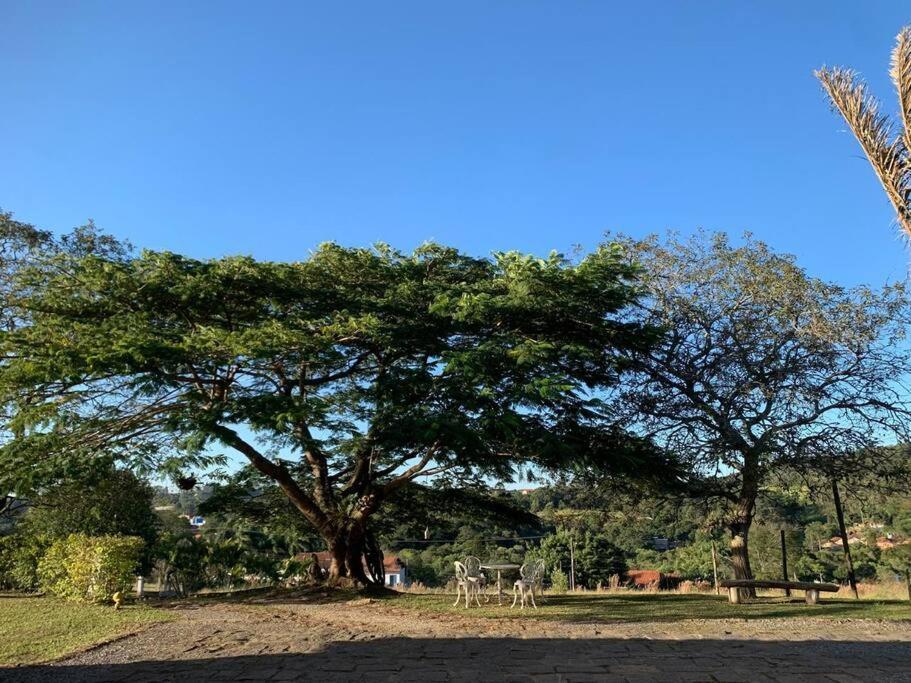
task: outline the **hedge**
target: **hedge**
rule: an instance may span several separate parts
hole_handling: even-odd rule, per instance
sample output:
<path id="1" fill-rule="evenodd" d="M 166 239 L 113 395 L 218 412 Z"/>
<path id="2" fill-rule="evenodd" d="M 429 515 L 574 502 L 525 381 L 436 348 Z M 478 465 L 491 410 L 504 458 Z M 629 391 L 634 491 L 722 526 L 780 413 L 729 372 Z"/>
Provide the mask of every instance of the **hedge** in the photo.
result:
<path id="1" fill-rule="evenodd" d="M 144 543 L 141 538 L 128 536 L 88 536 L 84 534 L 73 534 L 52 544 L 39 563 L 38 570 L 39 581 L 43 590 L 67 599 L 88 602 L 109 602 L 116 592 L 129 589 L 139 560 Z"/>
<path id="2" fill-rule="evenodd" d="M 39 589 L 39 582 L 37 572 L 38 563 L 51 543 L 50 539 L 37 535 L 23 536 L 15 535 L 0 536 L 0 589 L 9 589 L 25 591 L 33 591 Z"/>

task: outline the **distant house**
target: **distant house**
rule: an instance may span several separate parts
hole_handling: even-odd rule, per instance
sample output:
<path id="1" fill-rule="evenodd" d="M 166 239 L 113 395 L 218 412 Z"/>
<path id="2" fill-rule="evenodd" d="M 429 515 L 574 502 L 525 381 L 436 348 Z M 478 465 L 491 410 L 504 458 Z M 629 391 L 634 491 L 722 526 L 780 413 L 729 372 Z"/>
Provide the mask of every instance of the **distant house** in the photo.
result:
<path id="1" fill-rule="evenodd" d="M 407 587 L 410 583 L 407 573 L 407 567 L 403 561 L 396 555 L 384 555 L 385 585 L 389 587 Z M 315 553 L 302 553 L 297 556 L 298 559 L 304 561 L 309 559 L 311 554 L 315 554 L 318 563 L 323 571 L 327 572 L 331 564 L 331 555 L 327 550 Z"/>
<path id="2" fill-rule="evenodd" d="M 180 517 L 187 520 L 189 524 L 193 529 L 197 529 L 202 526 L 206 525 L 206 521 L 203 516 L 197 515 L 192 516 L 188 515 L 180 515 Z"/>
<path id="3" fill-rule="evenodd" d="M 911 539 L 901 539 L 897 538 L 891 533 L 876 535 L 874 543 L 881 550 L 887 550 L 900 545 L 911 544 Z M 844 546 L 840 536 L 834 536 L 827 541 L 821 543 L 820 548 L 828 550 L 839 550 Z M 867 539 L 859 533 L 852 529 L 848 534 L 848 546 L 859 544 L 868 545 Z M 876 530 L 877 527 L 868 523 L 867 526 Z M 883 526 L 879 524 L 879 529 Z"/>

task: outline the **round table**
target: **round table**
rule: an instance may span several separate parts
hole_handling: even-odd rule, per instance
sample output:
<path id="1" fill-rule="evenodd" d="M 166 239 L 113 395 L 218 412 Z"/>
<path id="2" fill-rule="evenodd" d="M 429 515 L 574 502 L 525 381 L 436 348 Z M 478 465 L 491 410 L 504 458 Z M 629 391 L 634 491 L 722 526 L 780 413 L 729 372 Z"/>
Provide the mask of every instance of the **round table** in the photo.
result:
<path id="1" fill-rule="evenodd" d="M 508 563 L 493 563 L 489 564 L 484 564 L 480 565 L 481 569 L 486 569 L 497 572 L 497 589 L 498 605 L 502 605 L 502 595 L 503 595 L 501 579 L 501 572 L 519 569 L 521 565 Z"/>

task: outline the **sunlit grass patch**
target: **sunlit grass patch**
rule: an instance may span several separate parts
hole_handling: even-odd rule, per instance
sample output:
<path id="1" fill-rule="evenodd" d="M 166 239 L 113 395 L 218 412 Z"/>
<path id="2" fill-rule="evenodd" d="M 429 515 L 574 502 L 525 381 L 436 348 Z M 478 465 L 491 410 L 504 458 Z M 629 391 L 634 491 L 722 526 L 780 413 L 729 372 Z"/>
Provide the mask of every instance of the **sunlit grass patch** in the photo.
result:
<path id="1" fill-rule="evenodd" d="M 102 641 L 136 631 L 148 624 L 170 620 L 174 615 L 166 611 L 143 606 L 128 605 L 117 611 L 109 606 L 89 605 L 63 601 L 55 598 L 34 596 L 0 595 L 0 665 L 31 664 L 52 660 Z"/>

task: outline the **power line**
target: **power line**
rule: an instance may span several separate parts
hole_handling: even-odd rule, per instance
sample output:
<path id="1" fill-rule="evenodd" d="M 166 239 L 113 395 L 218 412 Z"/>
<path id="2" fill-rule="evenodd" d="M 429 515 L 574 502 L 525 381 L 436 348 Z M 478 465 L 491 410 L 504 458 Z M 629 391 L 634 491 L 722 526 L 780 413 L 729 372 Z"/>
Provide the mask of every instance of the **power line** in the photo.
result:
<path id="1" fill-rule="evenodd" d="M 501 536 L 493 537 L 454 539 L 391 539 L 385 542 L 389 544 L 421 544 L 444 543 L 471 542 L 498 542 L 528 540 L 539 540 L 545 538 L 547 535 L 532 535 L 530 536 Z M 207 525 L 203 525 L 195 529 L 189 531 L 210 532 L 230 531 L 240 534 L 245 534 L 249 533 L 265 535 L 267 533 L 257 529 L 239 529 L 231 527 L 210 527 Z"/>
<path id="2" fill-rule="evenodd" d="M 418 543 L 453 543 L 462 541 L 466 542 L 485 541 L 497 542 L 502 541 L 511 541 L 541 539 L 547 537 L 544 535 L 535 535 L 533 536 L 495 537 L 481 538 L 449 539 L 395 539 L 386 541 L 391 544 Z"/>

